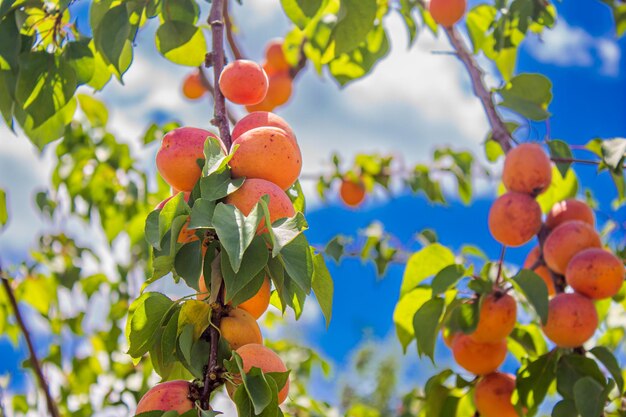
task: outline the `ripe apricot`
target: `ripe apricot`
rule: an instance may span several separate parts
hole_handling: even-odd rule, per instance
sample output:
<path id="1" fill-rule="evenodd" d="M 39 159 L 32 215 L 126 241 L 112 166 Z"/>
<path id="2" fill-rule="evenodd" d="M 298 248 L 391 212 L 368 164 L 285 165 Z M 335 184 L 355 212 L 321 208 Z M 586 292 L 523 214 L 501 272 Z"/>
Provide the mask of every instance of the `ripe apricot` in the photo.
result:
<path id="1" fill-rule="evenodd" d="M 229 163 L 233 178 L 245 177 L 249 179 L 263 179 L 272 182 L 284 190 L 289 188 L 297 179 L 300 174 L 302 166 L 302 159 L 299 147 L 296 141 L 283 130 L 273 127 L 259 127 L 246 132 L 233 141 L 233 146 L 238 145 Z"/>
<path id="2" fill-rule="evenodd" d="M 258 292 L 252 297 L 244 302 L 238 305 L 238 308 L 242 309 L 249 313 L 253 318 L 258 319 L 266 311 L 269 306 L 271 294 L 271 284 L 269 279 L 266 276 L 262 285 Z"/>
<path id="3" fill-rule="evenodd" d="M 516 385 L 514 376 L 507 373 L 495 372 L 481 378 L 476 386 L 474 394 L 476 408 L 482 417 L 519 417 L 517 412 L 511 401 L 513 392 Z"/>
<path id="4" fill-rule="evenodd" d="M 470 336 L 476 341 L 485 343 L 487 342 L 494 343 L 506 338 L 512 331 L 515 325 L 517 316 L 517 305 L 515 299 L 507 294 L 497 293 L 493 293 L 486 296 L 483 300 L 480 309 L 479 321 L 475 330 Z"/>
<path id="5" fill-rule="evenodd" d="M 356 182 L 356 181 L 350 179 L 344 178 L 341 183 L 340 190 L 340 197 L 343 202 L 347 205 L 351 207 L 357 207 L 362 203 L 365 198 L 366 192 L 364 184 L 360 181 Z"/>
<path id="6" fill-rule="evenodd" d="M 232 133 L 232 139 L 235 140 L 243 134 L 255 128 L 264 127 L 275 127 L 283 130 L 295 140 L 295 135 L 290 125 L 281 117 L 273 113 L 265 111 L 256 111 L 258 112 L 253 112 L 247 115 L 237 122 L 234 127 Z"/>
<path id="7" fill-rule="evenodd" d="M 219 87 L 225 98 L 236 104 L 252 105 L 262 102 L 268 91 L 268 78 L 263 68 L 258 63 L 248 60 L 235 60 L 224 67 L 219 79 Z"/>
<path id="8" fill-rule="evenodd" d="M 181 414 L 194 409 L 194 403 L 189 399 L 190 391 L 190 386 L 189 382 L 182 380 L 175 380 L 162 383 L 157 385 L 152 388 L 142 397 L 137 406 L 136 415 L 150 411 L 175 411 Z"/>
<path id="9" fill-rule="evenodd" d="M 555 286 L 550 270 L 543 264 L 534 268 L 534 272 L 544 281 L 547 287 L 549 296 L 553 296 L 556 292 Z M 537 262 L 539 258 L 539 246 L 535 246 L 529 253 L 523 265 L 524 269 L 531 269 Z"/>
<path id="10" fill-rule="evenodd" d="M 550 300 L 547 321 L 543 329 L 544 334 L 559 347 L 568 348 L 572 348 L 580 346 L 592 337 L 598 325 L 598 317 L 596 309 L 592 301 L 585 296 L 575 293 L 560 293 Z"/>
<path id="11" fill-rule="evenodd" d="M 218 138 L 215 134 L 205 130 L 191 127 L 181 127 L 168 132 L 163 138 L 161 147 L 157 153 L 156 160 L 157 169 L 166 182 L 175 189 L 186 192 L 192 191 L 201 174 L 201 170 L 197 160 L 204 160 L 204 143 L 208 137 Z M 223 153 L 227 153 L 225 149 Z"/>
<path id="12" fill-rule="evenodd" d="M 524 244 L 540 231 L 542 220 L 542 214 L 540 206 L 530 195 L 516 192 L 509 192 L 496 199 L 490 209 L 488 223 L 491 234 L 498 242 L 508 246 L 519 246 Z"/>
<path id="13" fill-rule="evenodd" d="M 258 368 L 264 373 L 282 373 L 288 370 L 279 356 L 272 350 L 260 344 L 248 344 L 235 351 L 242 357 L 244 371 L 247 373 L 253 368 Z M 278 401 L 280 405 L 286 400 L 289 390 L 289 380 L 287 380 L 284 386 L 278 393 Z M 227 386 L 229 395 L 232 397 L 234 393 L 234 387 L 229 384 Z"/>
<path id="14" fill-rule="evenodd" d="M 291 77 L 288 73 L 276 73 L 269 76 L 269 86 L 265 100 L 275 107 L 277 107 L 286 103 L 292 95 L 293 81 Z"/>
<path id="15" fill-rule="evenodd" d="M 594 247 L 597 248 L 601 247 L 601 242 L 600 237 L 593 227 L 588 224 L 577 220 L 563 223 L 550 232 L 544 243 L 543 248 L 544 259 L 548 267 L 553 271 L 560 274 L 564 274 L 569 261 L 579 252 L 585 249 Z"/>
<path id="16" fill-rule="evenodd" d="M 200 74 L 197 72 L 195 72 L 190 74 L 184 79 L 182 87 L 182 91 L 184 96 L 189 99 L 194 100 L 201 98 L 205 94 L 207 90 L 203 84 L 201 80 Z"/>
<path id="17" fill-rule="evenodd" d="M 468 335 L 460 334 L 454 338 L 452 346 L 453 355 L 456 362 L 462 367 L 473 374 L 480 375 L 488 374 L 495 371 L 505 360 L 507 352 L 507 347 L 506 340 L 504 339 L 491 343 L 485 343 L 477 342 Z"/>
<path id="18" fill-rule="evenodd" d="M 544 192 L 550 185 L 552 178 L 552 168 L 550 159 L 540 145 L 533 143 L 524 143 L 511 150 L 506 156 L 502 176 L 503 182 L 507 190 L 512 191 L 529 194 L 535 196 Z"/>
<path id="19" fill-rule="evenodd" d="M 580 220 L 594 227 L 595 225 L 595 215 L 593 211 L 585 202 L 574 199 L 569 199 L 557 203 L 553 206 L 547 216 L 545 224 L 548 228 L 553 229 L 564 222 L 574 220 Z"/>
<path id="20" fill-rule="evenodd" d="M 283 49 L 283 41 L 279 39 L 270 41 L 267 45 L 265 51 L 266 62 L 263 66 L 269 76 L 276 73 L 285 72 L 289 72 L 290 66 L 286 59 Z"/>
<path id="21" fill-rule="evenodd" d="M 250 105 L 246 106 L 246 110 L 250 113 L 259 112 L 272 112 L 275 108 L 276 106 L 269 102 L 266 97 L 262 102 L 254 105 Z"/>
<path id="22" fill-rule="evenodd" d="M 618 293 L 624 281 L 624 266 L 620 259 L 611 253 L 603 249 L 597 248 L 590 248 L 577 253 L 568 263 L 565 275 L 567 283 L 577 292 L 592 299 L 599 299 L 610 298 Z"/>
<path id="23" fill-rule="evenodd" d="M 466 5 L 466 0 L 431 0 L 429 7 L 430 14 L 437 23 L 445 27 L 450 27 L 457 23 L 463 16 L 465 12 L 467 4 Z"/>
<path id="24" fill-rule="evenodd" d="M 220 326 L 221 335 L 229 344 L 234 351 L 241 347 L 248 344 L 253 343 L 261 344 L 263 341 L 260 329 L 255 319 L 247 312 L 239 308 L 235 308 L 228 313 L 228 316 L 222 318 Z"/>

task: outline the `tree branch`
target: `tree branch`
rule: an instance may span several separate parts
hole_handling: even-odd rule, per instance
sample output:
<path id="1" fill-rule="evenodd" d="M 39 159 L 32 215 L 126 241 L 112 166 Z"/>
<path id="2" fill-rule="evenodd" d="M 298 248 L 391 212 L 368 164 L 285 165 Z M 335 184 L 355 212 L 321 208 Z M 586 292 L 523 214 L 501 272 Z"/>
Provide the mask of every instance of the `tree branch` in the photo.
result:
<path id="1" fill-rule="evenodd" d="M 49 386 L 47 380 L 45 379 L 41 365 L 36 355 L 33 343 L 30 336 L 30 333 L 24 321 L 20 311 L 12 288 L 8 278 L 4 274 L 0 264 L 0 279 L 14 311 L 17 323 L 26 341 L 29 353 L 29 359 L 32 365 L 38 380 L 40 387 L 45 394 L 48 411 L 52 417 L 60 417 L 60 413 L 54 400 L 51 395 Z"/>
<path id="2" fill-rule="evenodd" d="M 223 14 L 226 30 L 226 35 L 228 43 L 235 59 L 239 60 L 240 59 L 244 59 L 244 56 L 241 50 L 234 37 L 232 29 L 232 21 L 230 17 L 229 10 L 229 5 L 228 0 L 224 2 Z"/>
<path id="3" fill-rule="evenodd" d="M 213 0 L 211 8 L 208 22 L 211 27 L 212 35 L 212 52 L 208 58 L 213 67 L 214 77 L 214 118 L 211 123 L 218 127 L 220 133 L 220 137 L 227 149 L 230 150 L 232 143 L 226 111 L 225 99 L 219 87 L 219 78 L 225 65 L 224 36 L 224 21 L 223 17 L 224 3 L 228 0 Z"/>

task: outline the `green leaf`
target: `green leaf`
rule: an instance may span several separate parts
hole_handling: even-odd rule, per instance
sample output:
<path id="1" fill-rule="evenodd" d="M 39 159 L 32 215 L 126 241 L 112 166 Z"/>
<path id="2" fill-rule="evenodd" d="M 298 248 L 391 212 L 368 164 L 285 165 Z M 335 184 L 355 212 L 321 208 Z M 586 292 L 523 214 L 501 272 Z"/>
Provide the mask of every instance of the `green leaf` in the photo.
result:
<path id="1" fill-rule="evenodd" d="M 312 288 L 319 305 L 325 318 L 327 329 L 330 323 L 332 315 L 332 311 L 334 288 L 334 283 L 326 265 L 325 260 L 322 254 L 315 254 L 313 249 L 310 248 L 313 259 L 314 273 L 312 281 Z"/>
<path id="2" fill-rule="evenodd" d="M 51 117 L 41 124 L 37 125 L 34 118 L 29 114 L 22 110 L 22 108 L 16 105 L 14 108 L 15 113 L 15 117 L 30 140 L 40 151 L 49 143 L 63 136 L 66 126 L 70 124 L 72 120 L 77 107 L 77 101 L 73 99 L 68 102 L 66 106 L 61 109 Z"/>
<path id="3" fill-rule="evenodd" d="M 533 361 L 530 361 L 519 370 L 517 376 L 516 385 L 519 397 L 519 402 L 524 406 L 528 408 L 529 412 L 536 411 L 543 402 L 550 386 L 556 377 L 557 355 L 552 351 L 540 357 Z"/>
<path id="4" fill-rule="evenodd" d="M 605 347 L 601 346 L 597 346 L 588 351 L 593 355 L 600 361 L 609 372 L 615 381 L 620 393 L 624 391 L 624 380 L 622 374 L 621 369 L 617 360 L 613 353 Z"/>
<path id="5" fill-rule="evenodd" d="M 437 297 L 429 300 L 418 309 L 413 319 L 414 334 L 416 338 L 418 354 L 421 358 L 424 355 L 428 356 L 434 364 L 434 353 L 439 327 L 439 323 L 442 316 L 445 304 L 443 299 Z"/>
<path id="6" fill-rule="evenodd" d="M 300 234 L 287 245 L 283 249 L 279 257 L 284 266 L 286 271 L 305 294 L 310 294 L 314 272 L 313 260 L 308 242 L 304 235 Z"/>
<path id="7" fill-rule="evenodd" d="M 91 96 L 84 94 L 78 94 L 77 97 L 78 101 L 83 112 L 93 127 L 102 127 L 106 126 L 108 119 L 108 111 L 105 105 L 100 101 L 96 99 Z"/>
<path id="8" fill-rule="evenodd" d="M 449 265 L 441 270 L 433 279 L 431 284 L 434 296 L 445 292 L 454 285 L 465 275 L 466 271 L 463 265 Z"/>
<path id="9" fill-rule="evenodd" d="M 578 417 L 579 415 L 577 410 L 574 401 L 570 400 L 560 400 L 553 408 L 551 416 L 554 417 Z"/>
<path id="10" fill-rule="evenodd" d="M 207 52 L 206 41 L 203 31 L 198 27 L 192 24 L 180 21 L 166 21 L 157 29 L 156 36 L 156 46 L 160 53 L 169 60 L 179 65 L 192 66 L 199 66 L 203 64 Z"/>
<path id="11" fill-rule="evenodd" d="M 93 33 L 95 45 L 97 50 L 108 64 L 112 65 L 117 72 L 119 78 L 128 68 L 132 59 L 132 46 L 129 40 L 131 33 L 131 26 L 127 9 L 125 3 L 112 8 L 105 12 Z"/>
<path id="12" fill-rule="evenodd" d="M 564 356 L 559 360 L 557 370 L 557 389 L 562 398 L 574 400 L 575 395 L 574 388 L 577 381 L 588 376 L 593 378 L 598 383 L 604 386 L 606 381 L 602 372 L 594 360 L 584 356 L 576 354 L 569 354 Z"/>
<path id="13" fill-rule="evenodd" d="M 221 269 L 226 290 L 225 295 L 225 301 L 229 302 L 253 280 L 264 268 L 267 263 L 269 256 L 268 249 L 262 237 L 256 237 L 245 251 L 242 258 L 240 268 L 236 273 L 232 268 L 232 264 L 227 251 L 223 252 L 221 256 Z"/>
<path id="14" fill-rule="evenodd" d="M 331 37 L 335 45 L 334 51 L 336 56 L 349 52 L 356 48 L 366 37 L 372 28 L 377 11 L 377 4 L 376 0 L 342 0 L 339 13 L 339 19 L 333 30 Z"/>
<path id="15" fill-rule="evenodd" d="M 512 280 L 518 287 L 525 296 L 528 301 L 533 307 L 544 325 L 547 321 L 548 315 L 548 307 L 549 301 L 548 294 L 548 290 L 546 285 L 542 278 L 538 276 L 535 272 L 523 268 Z"/>
<path id="16" fill-rule="evenodd" d="M 181 306 L 178 321 L 178 332 L 180 336 L 182 330 L 188 325 L 192 325 L 193 333 L 192 331 L 194 341 L 199 339 L 204 331 L 209 326 L 210 314 L 211 310 L 209 305 L 203 301 L 195 300 L 186 300 Z"/>
<path id="17" fill-rule="evenodd" d="M 252 403 L 255 415 L 259 415 L 267 407 L 272 403 L 272 391 L 265 376 L 259 368 L 253 367 L 242 379 L 246 390 Z"/>
<path id="18" fill-rule="evenodd" d="M 82 85 L 88 83 L 94 76 L 96 69 L 96 65 L 94 55 L 89 45 L 90 41 L 88 40 L 77 40 L 67 44 L 63 52 L 63 57 L 74 70 L 76 74 L 77 84 Z"/>
<path id="19" fill-rule="evenodd" d="M 192 207 L 188 229 L 193 229 L 212 228 L 212 220 L 214 213 L 216 205 L 216 201 L 211 201 L 204 199 L 197 199 Z"/>
<path id="20" fill-rule="evenodd" d="M 547 142 L 550 150 L 550 156 L 553 158 L 558 158 L 569 159 L 573 158 L 571 150 L 569 146 L 566 142 L 559 140 L 554 139 Z M 572 162 L 556 162 L 556 165 L 560 173 L 562 178 L 565 178 L 570 167 Z"/>
<path id="21" fill-rule="evenodd" d="M 138 358 L 142 356 L 151 348 L 155 341 L 156 334 L 161 322 L 168 312 L 173 304 L 173 301 L 161 293 L 153 292 L 145 293 L 131 304 L 127 325 L 127 336 L 129 344 L 128 354 L 134 358 Z"/>
<path id="22" fill-rule="evenodd" d="M 416 288 L 401 297 L 395 308 L 393 316 L 393 320 L 395 324 L 397 336 L 405 352 L 407 347 L 413 339 L 415 335 L 414 330 L 413 319 L 418 309 L 432 297 L 432 291 L 428 288 Z"/>
<path id="23" fill-rule="evenodd" d="M 508 84 L 497 90 L 503 100 L 499 105 L 507 108 L 531 120 L 540 121 L 547 119 L 550 115 L 547 110 L 552 98 L 552 84 L 549 79 L 540 74 L 521 74 L 512 78 Z"/>
<path id="24" fill-rule="evenodd" d="M 9 216 L 7 206 L 7 196 L 6 192 L 2 189 L 0 189 L 0 231 L 4 228 L 7 223 L 9 219 Z"/>
<path id="25" fill-rule="evenodd" d="M 183 245 L 176 254 L 174 264 L 175 269 L 177 274 L 181 276 L 189 286 L 197 291 L 198 289 L 198 280 L 202 272 L 202 244 L 200 240 L 193 240 L 195 241 Z"/>
<path id="26" fill-rule="evenodd" d="M 602 415 L 604 410 L 604 404 L 606 400 L 606 395 L 603 395 L 603 387 L 596 380 L 591 377 L 585 377 L 578 380 L 574 386 L 574 401 L 577 409 L 581 417 L 596 417 Z"/>
<path id="27" fill-rule="evenodd" d="M 302 213 L 297 212 L 295 216 L 291 218 L 278 219 L 271 227 L 272 255 L 275 257 L 282 251 L 284 247 L 288 245 L 301 234 L 304 230 L 308 229 L 308 224 Z M 266 214 L 265 218 L 268 219 L 269 207 L 266 211 L 264 206 L 264 211 Z M 265 205 L 267 204 L 263 199 L 261 204 Z"/>
<path id="28" fill-rule="evenodd" d="M 320 12 L 321 12 L 328 2 L 328 0 L 281 0 L 281 4 L 286 15 L 299 29 L 304 29 L 311 20 Z"/>
<path id="29" fill-rule="evenodd" d="M 568 170 L 566 175 L 563 178 L 556 167 L 553 167 L 552 180 L 551 184 L 545 192 L 539 195 L 536 199 L 544 213 L 549 212 L 556 203 L 566 199 L 575 197 L 578 191 L 578 180 L 574 170 Z"/>
<path id="30" fill-rule="evenodd" d="M 18 66 L 18 58 L 21 48 L 21 40 L 20 31 L 16 23 L 15 15 L 13 15 L 5 19 L 0 20 L 0 39 L 4 40 L 0 44 L 0 70 L 17 70 Z"/>
<path id="31" fill-rule="evenodd" d="M 437 243 L 435 243 L 425 247 L 411 256 L 408 261 L 404 274 L 400 292 L 401 297 L 419 285 L 425 279 L 438 273 L 444 268 L 454 263 L 454 254 L 447 248 Z"/>
<path id="32" fill-rule="evenodd" d="M 235 273 L 239 271 L 244 253 L 253 240 L 256 235 L 257 227 L 261 220 L 261 215 L 258 205 L 253 209 L 247 217 L 233 206 L 219 203 L 215 209 L 212 222 L 222 245 L 227 253 L 233 270 Z"/>
<path id="33" fill-rule="evenodd" d="M 495 19 L 497 14 L 497 10 L 495 6 L 484 4 L 479 4 L 471 9 L 467 14 L 465 19 L 467 27 L 473 46 L 473 53 L 476 54 L 483 49 L 485 43 L 490 37 L 489 30 Z"/>
<path id="34" fill-rule="evenodd" d="M 192 0 L 163 0 L 161 8 L 162 12 L 161 16 L 166 21 L 176 21 L 194 24 L 197 22 L 199 13 L 199 7 L 196 1 Z"/>
<path id="35" fill-rule="evenodd" d="M 335 237 L 331 241 L 330 240 L 324 249 L 324 253 L 332 258 L 338 264 L 345 251 L 345 246 L 349 240 L 345 236 L 339 235 Z"/>
<path id="36" fill-rule="evenodd" d="M 222 170 L 222 172 L 214 172 L 208 176 L 200 178 L 200 186 L 202 198 L 209 201 L 216 201 L 225 197 L 240 188 L 244 181 L 244 178 L 231 179 L 230 171 L 226 170 Z"/>

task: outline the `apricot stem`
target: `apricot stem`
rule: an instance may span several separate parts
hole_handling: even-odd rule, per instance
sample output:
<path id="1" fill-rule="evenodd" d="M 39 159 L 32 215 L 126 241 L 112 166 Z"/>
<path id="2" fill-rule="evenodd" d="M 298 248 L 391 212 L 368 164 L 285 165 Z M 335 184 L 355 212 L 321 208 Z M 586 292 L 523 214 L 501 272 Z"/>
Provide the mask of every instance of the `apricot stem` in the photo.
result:
<path id="1" fill-rule="evenodd" d="M 45 394 L 48 411 L 52 417 L 60 417 L 60 413 L 54 400 L 51 395 L 48 383 L 44 375 L 39 361 L 36 355 L 29 331 L 24 321 L 20 311 L 12 288 L 9 279 L 3 271 L 0 264 L 0 279 L 14 311 L 17 323 L 25 339 L 29 353 L 29 358 L 39 382 L 40 387 Z"/>

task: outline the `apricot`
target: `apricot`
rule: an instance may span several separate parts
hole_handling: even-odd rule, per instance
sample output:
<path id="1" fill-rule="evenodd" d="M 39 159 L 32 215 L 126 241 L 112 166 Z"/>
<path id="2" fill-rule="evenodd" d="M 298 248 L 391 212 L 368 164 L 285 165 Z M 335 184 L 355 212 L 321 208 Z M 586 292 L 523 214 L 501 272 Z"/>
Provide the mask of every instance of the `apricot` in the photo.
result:
<path id="1" fill-rule="evenodd" d="M 504 339 L 491 343 L 484 343 L 475 341 L 471 336 L 464 334 L 459 334 L 453 339 L 452 350 L 455 361 L 462 367 L 473 374 L 480 375 L 488 374 L 495 371 L 505 360 L 507 352 L 507 347 L 506 340 Z"/>
<path id="2" fill-rule="evenodd" d="M 347 205 L 351 207 L 356 207 L 360 205 L 365 198 L 366 192 L 364 184 L 360 181 L 355 181 L 348 179 L 344 178 L 341 183 L 340 190 L 340 197 L 343 202 Z"/>
<path id="3" fill-rule="evenodd" d="M 263 112 L 272 112 L 275 108 L 276 106 L 269 102 L 267 98 L 258 104 L 246 106 L 246 110 L 250 113 L 258 112 L 262 111 Z"/>
<path id="4" fill-rule="evenodd" d="M 470 336 L 476 341 L 485 343 L 487 342 L 494 343 L 506 338 L 512 331 L 515 325 L 517 316 L 517 304 L 514 298 L 507 294 L 497 293 L 493 293 L 486 296 L 483 300 L 480 309 L 479 321 L 475 330 Z"/>
<path id="5" fill-rule="evenodd" d="M 197 160 L 204 160 L 204 143 L 208 137 L 218 138 L 215 134 L 205 130 L 191 127 L 181 127 L 168 132 L 163 138 L 161 146 L 157 153 L 156 160 L 157 169 L 166 182 L 175 189 L 186 192 L 191 192 L 201 175 L 201 170 Z M 224 153 L 227 153 L 224 147 Z"/>
<path id="6" fill-rule="evenodd" d="M 296 141 L 283 130 L 273 127 L 259 127 L 246 132 L 233 141 L 233 146 L 238 145 L 229 163 L 233 178 L 245 177 L 249 179 L 262 179 L 272 182 L 284 190 L 289 188 L 297 179 L 300 174 L 302 166 L 302 159 L 299 147 Z"/>
<path id="7" fill-rule="evenodd" d="M 235 308 L 229 312 L 228 316 L 222 318 L 220 325 L 220 331 L 222 336 L 229 344 L 234 351 L 245 345 L 252 343 L 261 344 L 263 341 L 260 328 L 253 316 L 241 309 Z"/>
<path id="8" fill-rule="evenodd" d="M 289 72 L 290 66 L 286 59 L 283 49 L 283 44 L 282 40 L 278 39 L 279 40 L 273 40 L 268 43 L 265 50 L 266 63 L 263 66 L 269 76 L 276 73 L 285 72 Z"/>
<path id="9" fill-rule="evenodd" d="M 252 105 L 262 102 L 268 91 L 268 78 L 263 68 L 258 63 L 248 60 L 234 60 L 224 67 L 219 79 L 219 87 L 225 98 L 236 104 Z"/>
<path id="10" fill-rule="evenodd" d="M 258 368 L 264 373 L 280 373 L 287 372 L 287 368 L 279 356 L 272 350 L 260 344 L 248 344 L 235 351 L 242 357 L 244 371 L 247 373 L 253 368 Z M 280 405 L 286 400 L 289 390 L 289 380 L 287 380 L 284 386 L 278 393 L 278 401 Z M 234 392 L 234 387 L 228 383 L 227 390 L 232 399 Z"/>
<path id="11" fill-rule="evenodd" d="M 582 221 L 575 220 L 563 223 L 551 231 L 544 243 L 543 248 L 544 259 L 548 267 L 553 271 L 560 274 L 564 274 L 568 264 L 573 257 L 579 252 L 588 248 L 597 248 L 601 247 L 601 242 L 599 234 L 595 231 L 593 227 Z"/>
<path id="12" fill-rule="evenodd" d="M 545 224 L 548 228 L 553 229 L 559 225 L 567 221 L 576 220 L 582 221 L 593 227 L 595 226 L 595 215 L 592 209 L 584 202 L 574 199 L 569 199 L 557 203 L 553 206 L 547 216 Z"/>
<path id="13" fill-rule="evenodd" d="M 159 384 L 150 389 L 141 399 L 138 403 L 135 415 L 151 411 L 175 411 L 181 414 L 194 409 L 194 403 L 189 399 L 190 393 L 190 386 L 189 382 L 182 380 L 175 380 Z"/>
<path id="14" fill-rule="evenodd" d="M 293 81 L 291 77 L 288 73 L 276 73 L 269 76 L 269 85 L 265 99 L 269 103 L 275 107 L 281 106 L 287 102 L 292 95 Z"/>
<path id="15" fill-rule="evenodd" d="M 592 337 L 598 325 L 598 317 L 596 309 L 592 301 L 585 296 L 575 293 L 560 293 L 550 300 L 549 305 L 547 322 L 543 327 L 543 331 L 546 336 L 559 347 L 568 348 L 572 348 L 580 346 Z"/>
<path id="16" fill-rule="evenodd" d="M 592 299 L 599 299 L 610 298 L 618 293 L 624 281 L 624 266 L 621 260 L 613 254 L 603 249 L 597 248 L 589 248 L 578 253 L 571 259 L 567 266 L 565 274 L 567 283 L 577 292 Z"/>
<path id="17" fill-rule="evenodd" d="M 457 23 L 463 16 L 465 12 L 467 4 L 466 5 L 466 0 L 431 0 L 429 6 L 430 14 L 437 23 L 445 27 L 450 27 Z"/>
<path id="18" fill-rule="evenodd" d="M 507 373 L 495 372 L 481 378 L 476 385 L 474 396 L 476 408 L 482 417 L 519 417 L 517 412 L 511 401 L 513 392 L 516 386 L 515 377 Z"/>
<path id="19" fill-rule="evenodd" d="M 524 143 L 511 150 L 506 156 L 502 176 L 503 182 L 507 190 L 512 191 L 529 194 L 535 196 L 544 192 L 548 188 L 551 183 L 552 177 L 552 168 L 550 159 L 540 145 L 533 143 Z"/>
<path id="20" fill-rule="evenodd" d="M 182 87 L 182 91 L 184 96 L 189 99 L 194 100 L 201 98 L 207 91 L 201 80 L 200 74 L 197 72 L 195 72 L 190 74 L 184 79 Z"/>
<path id="21" fill-rule="evenodd" d="M 520 246 L 531 240 L 533 236 L 539 232 L 542 222 L 542 214 L 540 206 L 530 195 L 516 192 L 509 192 L 496 199 L 490 209 L 488 221 L 489 229 L 493 237 L 499 242 L 508 246 Z"/>
<path id="22" fill-rule="evenodd" d="M 266 276 L 261 287 L 257 293 L 249 299 L 238 305 L 239 308 L 249 313 L 253 318 L 257 319 L 268 309 L 271 296 L 271 285 L 270 281 Z M 204 276 L 201 275 L 198 282 L 199 292 L 196 298 L 201 301 L 207 299 L 210 295 L 205 283 Z"/>
<path id="23" fill-rule="evenodd" d="M 553 296 L 556 292 L 554 281 L 552 277 L 550 270 L 543 264 L 534 268 L 534 272 L 544 281 L 547 287 L 549 296 Z M 539 258 L 539 246 L 535 246 L 529 253 L 523 264 L 523 268 L 527 269 L 531 269 L 537 262 Z"/>
<path id="24" fill-rule="evenodd" d="M 295 140 L 295 135 L 290 125 L 281 117 L 273 113 L 265 111 L 259 111 L 257 112 L 253 112 L 247 115 L 237 122 L 234 127 L 232 133 L 232 139 L 235 140 L 243 134 L 255 128 L 264 127 L 275 127 L 284 130 L 291 137 Z"/>

